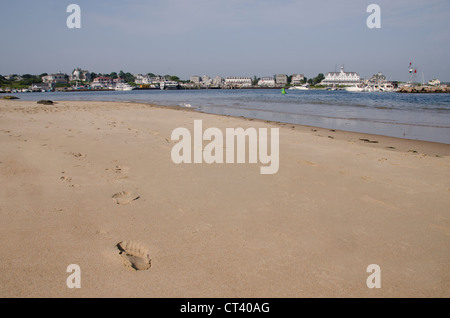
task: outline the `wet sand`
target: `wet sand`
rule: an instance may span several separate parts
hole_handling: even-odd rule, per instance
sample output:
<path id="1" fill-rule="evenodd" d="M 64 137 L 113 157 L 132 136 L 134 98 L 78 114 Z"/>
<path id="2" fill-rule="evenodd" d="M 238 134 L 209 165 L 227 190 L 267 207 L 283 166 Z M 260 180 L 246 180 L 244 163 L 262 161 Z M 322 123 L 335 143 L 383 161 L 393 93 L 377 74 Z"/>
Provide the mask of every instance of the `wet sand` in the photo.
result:
<path id="1" fill-rule="evenodd" d="M 207 114 L 184 109 L 132 103 L 88 102 L 61 102 L 46 106 L 18 100 L 2 101 L 0 105 L 0 180 L 3 189 L 0 193 L 0 272 L 0 297 L 334 297 L 450 297 L 450 145 Z M 170 159 L 173 142 L 170 135 L 175 128 L 185 127 L 192 131 L 194 120 L 203 120 L 203 127 L 232 128 L 280 128 L 279 172 L 272 175 L 260 175 L 260 164 L 176 164 Z M 81 288 L 69 289 L 66 284 L 69 264 L 78 264 L 81 270 Z M 370 263 L 381 267 L 381 289 L 369 289 L 366 284 Z"/>

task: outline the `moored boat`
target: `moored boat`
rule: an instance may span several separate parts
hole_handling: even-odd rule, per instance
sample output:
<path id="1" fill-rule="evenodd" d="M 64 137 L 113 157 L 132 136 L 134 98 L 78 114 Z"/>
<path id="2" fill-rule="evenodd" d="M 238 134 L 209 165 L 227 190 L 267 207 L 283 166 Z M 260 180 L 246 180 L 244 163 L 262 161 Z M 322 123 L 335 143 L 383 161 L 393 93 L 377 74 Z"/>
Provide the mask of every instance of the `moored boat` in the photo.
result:
<path id="1" fill-rule="evenodd" d="M 127 83 L 119 83 L 115 86 L 115 90 L 118 91 L 130 91 L 134 89 L 135 88 Z"/>
<path id="2" fill-rule="evenodd" d="M 307 84 L 303 84 L 305 85 L 298 86 L 294 86 L 287 88 L 290 90 L 309 90 L 309 85 Z"/>
<path id="3" fill-rule="evenodd" d="M 364 92 L 365 90 L 365 88 L 355 84 L 355 85 L 347 87 L 345 87 L 345 90 L 349 92 Z"/>

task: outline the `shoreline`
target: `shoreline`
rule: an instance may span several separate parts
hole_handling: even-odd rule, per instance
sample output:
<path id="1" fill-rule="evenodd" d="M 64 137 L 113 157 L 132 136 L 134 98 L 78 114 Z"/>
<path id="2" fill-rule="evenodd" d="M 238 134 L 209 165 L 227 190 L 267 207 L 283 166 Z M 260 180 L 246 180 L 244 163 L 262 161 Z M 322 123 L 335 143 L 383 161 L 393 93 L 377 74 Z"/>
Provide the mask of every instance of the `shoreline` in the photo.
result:
<path id="1" fill-rule="evenodd" d="M 448 136 L 448 128 L 445 122 L 420 124 L 404 122 L 400 119 L 390 121 L 386 119 L 382 120 L 373 120 L 362 118 L 345 118 L 345 116 L 327 116 L 323 114 L 308 114 L 307 110 L 305 114 L 287 113 L 269 109 L 269 110 L 254 108 L 242 108 L 236 109 L 223 106 L 215 106 L 210 109 L 202 103 L 192 108 L 184 107 L 179 103 L 182 99 L 178 101 L 173 101 L 171 106 L 169 102 L 161 101 L 160 107 L 179 107 L 196 111 L 226 116 L 227 113 L 234 117 L 239 117 L 250 116 L 254 110 L 258 113 L 254 116 L 259 118 L 264 121 L 266 120 L 278 123 L 285 123 L 289 125 L 297 125 L 324 129 L 353 132 L 357 133 L 398 138 L 402 139 L 426 141 L 446 144 L 450 144 Z M 112 103 L 119 103 L 124 102 L 139 103 L 151 105 L 158 105 L 158 102 L 139 100 L 122 100 L 114 98 L 114 93 L 108 99 L 96 101 L 104 102 L 108 101 Z M 50 100 L 57 97 L 48 95 L 45 98 Z M 61 100 L 59 102 L 70 101 L 70 95 L 68 100 Z M 256 118 L 244 117 L 255 120 L 260 120 Z M 94 102 L 94 100 L 87 99 L 83 101 L 90 101 Z M 88 95 L 83 98 L 89 98 Z M 389 116 L 385 114 L 382 116 Z"/>
<path id="2" fill-rule="evenodd" d="M 450 231 L 449 191 L 450 145 L 295 125 L 199 112 L 189 108 L 127 102 L 58 101 L 53 105 L 40 105 L 33 101 L 1 100 L 0 105 L 0 182 L 4 185 L 0 197 L 0 239 L 3 243 L 0 253 L 0 297 L 59 297 L 240 298 L 383 297 L 449 297 Z M 185 127 L 191 131 L 196 119 L 203 120 L 203 127 L 232 128 L 279 128 L 280 156 L 278 173 L 271 175 L 260 175 L 260 164 L 175 164 L 171 159 L 171 151 L 176 143 L 170 139 L 174 128 Z M 380 265 L 382 288 L 370 290 L 366 285 L 369 264 Z M 71 263 L 81 267 L 81 289 L 71 289 L 65 284 L 69 274 L 66 270 Z M 118 244 L 142 261 L 147 254 L 151 262 L 135 271 L 118 248 Z"/>
<path id="3" fill-rule="evenodd" d="M 314 126 L 281 122 L 272 120 L 268 120 L 221 114 L 209 113 L 193 108 L 184 107 L 177 105 L 161 105 L 150 103 L 131 101 L 126 102 L 120 101 L 72 101 L 54 101 L 53 105 L 47 107 L 57 107 L 59 103 L 64 103 L 75 104 L 78 102 L 84 103 L 86 102 L 95 104 L 96 103 L 102 104 L 106 103 L 121 104 L 128 104 L 139 105 L 147 107 L 162 109 L 169 109 L 179 111 L 183 111 L 206 114 L 213 116 L 225 117 L 240 119 L 247 121 L 252 121 L 260 123 L 267 123 L 274 126 L 285 127 L 318 136 L 333 139 L 337 138 L 360 144 L 368 147 L 377 148 L 384 148 L 391 151 L 395 151 L 415 153 L 421 153 L 437 157 L 442 156 L 450 156 L 450 144 L 423 140 L 402 138 L 368 133 L 341 130 L 337 129 L 331 129 Z M 33 101 L 12 100 L 13 103 L 23 102 L 32 104 L 37 107 L 42 106 L 37 104 Z"/>
<path id="4" fill-rule="evenodd" d="M 423 140 L 395 137 L 368 133 L 331 129 L 308 125 L 287 123 L 272 120 L 268 120 L 229 115 L 210 113 L 201 111 L 194 108 L 183 107 L 178 105 L 171 105 L 167 106 L 150 103 L 130 101 L 128 102 L 114 101 L 109 103 L 125 104 L 129 103 L 162 109 L 170 109 L 180 111 L 184 111 L 207 114 L 214 116 L 228 117 L 261 123 L 268 123 L 275 126 L 286 127 L 304 132 L 313 134 L 321 137 L 345 139 L 349 141 L 360 143 L 366 146 L 377 148 L 385 148 L 389 150 L 396 151 L 410 152 L 414 153 L 419 152 L 429 155 L 446 156 L 450 155 L 450 144 Z M 399 141 L 404 141 L 405 146 L 393 149 L 387 144 L 395 144 Z M 54 105 L 58 103 L 75 103 L 78 101 L 56 101 Z M 81 102 L 100 103 L 106 103 L 102 101 L 83 101 Z M 442 148 L 449 148 L 443 151 Z"/>

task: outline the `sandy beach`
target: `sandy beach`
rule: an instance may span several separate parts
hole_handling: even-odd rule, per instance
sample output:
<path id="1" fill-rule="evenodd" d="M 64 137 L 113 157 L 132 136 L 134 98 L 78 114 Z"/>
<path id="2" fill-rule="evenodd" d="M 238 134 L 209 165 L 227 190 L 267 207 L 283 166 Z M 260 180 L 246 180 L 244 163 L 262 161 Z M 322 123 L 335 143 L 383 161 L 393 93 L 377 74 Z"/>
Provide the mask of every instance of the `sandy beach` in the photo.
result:
<path id="1" fill-rule="evenodd" d="M 2 187 L 0 194 L 0 297 L 276 297 L 450 297 L 450 145 L 207 114 L 174 107 L 160 107 L 146 104 L 75 101 L 45 105 L 19 100 L 1 100 L 0 105 L 0 180 Z M 202 120 L 204 127 L 231 128 L 279 128 L 279 169 L 276 174 L 260 175 L 260 164 L 174 164 L 170 152 L 176 143 L 171 138 L 172 131 L 179 126 L 193 130 L 194 120 Z M 131 269 L 117 243 L 130 242 L 125 248 L 150 257 L 151 267 L 140 270 Z M 381 288 L 367 288 L 366 281 L 370 274 L 366 270 L 369 264 L 378 264 L 381 270 Z M 81 288 L 67 288 L 69 264 L 78 264 L 81 270 Z"/>

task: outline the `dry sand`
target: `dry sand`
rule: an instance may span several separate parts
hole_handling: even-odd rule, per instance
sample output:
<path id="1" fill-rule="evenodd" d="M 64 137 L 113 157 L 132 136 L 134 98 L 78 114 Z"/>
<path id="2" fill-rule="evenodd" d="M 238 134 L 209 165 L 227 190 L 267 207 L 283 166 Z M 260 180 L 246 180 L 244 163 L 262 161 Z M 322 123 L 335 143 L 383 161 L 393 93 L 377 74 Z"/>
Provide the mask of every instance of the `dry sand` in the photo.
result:
<path id="1" fill-rule="evenodd" d="M 49 106 L 20 101 L 0 101 L 0 216 L 0 297 L 338 297 L 450 297 L 450 145 L 416 141 L 213 115 L 141 104 L 94 102 L 62 102 Z M 172 130 L 178 127 L 192 128 L 195 119 L 203 119 L 203 128 L 280 127 L 280 169 L 276 175 L 260 175 L 259 164 L 173 164 L 170 155 L 174 142 L 170 140 Z M 72 263 L 81 267 L 81 289 L 69 289 L 66 284 L 67 268 Z M 381 267 L 381 289 L 368 289 L 366 267 L 375 263 Z M 130 266 L 130 259 L 138 260 L 137 271 Z"/>

